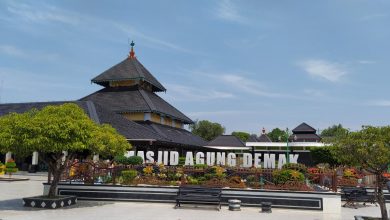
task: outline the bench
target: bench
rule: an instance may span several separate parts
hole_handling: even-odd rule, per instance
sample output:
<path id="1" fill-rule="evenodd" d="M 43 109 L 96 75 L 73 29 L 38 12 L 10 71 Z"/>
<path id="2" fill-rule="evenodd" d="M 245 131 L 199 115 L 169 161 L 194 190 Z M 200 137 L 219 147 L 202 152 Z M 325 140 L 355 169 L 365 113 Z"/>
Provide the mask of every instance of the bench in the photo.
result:
<path id="1" fill-rule="evenodd" d="M 222 209 L 221 208 L 221 189 L 219 188 L 212 188 L 188 186 L 180 186 L 176 197 L 176 204 L 175 208 L 181 207 L 182 202 L 186 203 L 199 204 L 214 204 L 218 205 L 218 210 Z"/>
<path id="2" fill-rule="evenodd" d="M 368 194 L 367 189 L 363 187 L 346 187 L 341 190 L 345 197 L 346 201 L 346 203 L 342 206 L 345 207 L 348 205 L 352 205 L 357 210 L 356 203 L 362 202 L 364 206 L 368 203 L 375 204 L 376 206 L 376 200 L 375 195 Z"/>

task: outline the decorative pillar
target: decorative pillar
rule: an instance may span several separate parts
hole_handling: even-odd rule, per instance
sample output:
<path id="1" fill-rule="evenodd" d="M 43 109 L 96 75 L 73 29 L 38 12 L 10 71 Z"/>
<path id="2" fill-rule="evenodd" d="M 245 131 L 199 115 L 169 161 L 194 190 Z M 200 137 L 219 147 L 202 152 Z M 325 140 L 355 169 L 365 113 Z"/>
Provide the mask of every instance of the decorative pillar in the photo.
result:
<path id="1" fill-rule="evenodd" d="M 32 157 L 32 165 L 38 165 L 38 152 L 36 151 L 34 151 Z"/>
<path id="2" fill-rule="evenodd" d="M 30 166 L 29 167 L 28 172 L 31 173 L 35 173 L 37 171 L 38 159 L 38 155 L 39 155 L 37 151 L 34 151 L 32 157 L 32 162 Z"/>
<path id="3" fill-rule="evenodd" d="M 94 154 L 93 157 L 93 162 L 98 162 L 99 160 L 99 154 Z"/>
<path id="4" fill-rule="evenodd" d="M 67 155 L 68 157 L 68 152 L 66 151 L 61 152 L 63 153 L 62 162 L 65 162 Z"/>
<path id="5" fill-rule="evenodd" d="M 6 162 L 11 159 L 12 159 L 12 152 L 7 152 L 5 158 L 5 162 Z"/>

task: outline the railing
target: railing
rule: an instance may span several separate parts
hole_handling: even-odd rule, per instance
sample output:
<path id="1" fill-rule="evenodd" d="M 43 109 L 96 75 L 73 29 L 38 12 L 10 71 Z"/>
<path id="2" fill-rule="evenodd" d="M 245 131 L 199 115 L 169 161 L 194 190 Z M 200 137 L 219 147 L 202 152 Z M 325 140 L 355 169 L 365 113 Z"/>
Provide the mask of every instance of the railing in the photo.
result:
<path id="1" fill-rule="evenodd" d="M 321 190 L 337 191 L 337 187 L 344 186 L 354 186 L 358 185 L 371 186 L 374 184 L 371 180 L 373 179 L 371 174 L 359 174 L 362 180 L 362 182 L 355 178 L 344 178 L 338 174 L 337 169 L 319 169 L 309 168 L 305 176 L 305 181 L 288 181 L 284 184 L 275 184 L 273 177 L 274 169 L 252 168 L 228 167 L 221 167 L 220 175 L 213 173 L 213 178 L 205 178 L 206 180 L 201 182 L 203 185 L 212 186 L 225 186 L 242 188 L 247 187 L 256 188 L 286 190 L 302 190 L 306 191 Z M 95 163 L 91 161 L 85 161 L 70 164 L 63 174 L 61 180 L 68 183 L 99 184 L 117 184 L 121 182 L 121 173 L 125 170 L 137 170 L 139 178 L 134 183 L 165 185 L 199 184 L 191 181 L 191 177 L 198 177 L 210 175 L 210 167 L 182 166 L 160 166 L 152 164 L 148 165 L 118 165 L 114 166 L 101 162 Z M 144 172 L 147 166 L 150 173 Z"/>

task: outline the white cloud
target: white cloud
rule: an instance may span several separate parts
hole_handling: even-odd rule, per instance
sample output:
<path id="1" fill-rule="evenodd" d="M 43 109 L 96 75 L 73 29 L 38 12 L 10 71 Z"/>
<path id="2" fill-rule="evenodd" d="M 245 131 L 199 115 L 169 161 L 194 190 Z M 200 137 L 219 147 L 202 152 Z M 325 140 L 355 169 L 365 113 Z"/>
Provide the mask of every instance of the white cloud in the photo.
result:
<path id="1" fill-rule="evenodd" d="M 39 90 L 50 89 L 60 89 L 58 88 L 70 90 L 79 89 L 81 88 L 65 82 L 58 78 L 58 75 L 42 75 L 41 73 L 31 72 L 10 68 L 4 68 L 0 67 L 0 79 L 3 83 L 3 88 L 9 90 L 19 90 L 27 92 L 31 92 L 32 88 L 39 88 Z"/>
<path id="2" fill-rule="evenodd" d="M 316 59 L 308 59 L 297 64 L 300 66 L 311 76 L 321 78 L 332 82 L 336 82 L 340 81 L 342 77 L 348 73 L 344 66 L 340 64 L 324 60 Z"/>
<path id="3" fill-rule="evenodd" d="M 315 89 L 304 89 L 303 92 L 308 95 L 316 97 L 326 97 L 326 95 L 323 91 Z"/>
<path id="4" fill-rule="evenodd" d="M 170 92 L 166 96 L 171 99 L 177 101 L 187 101 L 191 102 L 198 101 L 207 101 L 217 99 L 225 99 L 232 98 L 236 97 L 232 94 L 227 92 L 218 91 L 211 89 L 202 89 L 186 86 L 174 84 L 167 84 L 167 88 L 168 87 Z"/>
<path id="5" fill-rule="evenodd" d="M 373 101 L 368 104 L 374 106 L 390 107 L 390 100 L 375 100 L 377 101 Z"/>
<path id="6" fill-rule="evenodd" d="M 241 15 L 238 11 L 238 9 L 234 3 L 230 0 L 221 0 L 219 1 L 218 2 L 218 6 L 216 12 L 215 12 L 217 17 L 223 20 L 232 21 L 230 22 L 244 23 L 247 21 L 246 18 Z"/>
<path id="7" fill-rule="evenodd" d="M 239 75 L 233 74 L 225 74 L 221 75 L 215 76 L 212 77 L 217 77 L 222 80 L 222 82 L 229 84 L 231 86 L 236 88 L 240 90 L 254 95 L 266 97 L 288 97 L 288 95 L 281 94 L 268 91 L 267 91 L 261 83 L 251 79 L 245 78 Z"/>
<path id="8" fill-rule="evenodd" d="M 59 56 L 58 54 L 50 53 L 39 51 L 31 51 L 26 49 L 22 49 L 14 46 L 12 45 L 11 45 L 4 44 L 0 45 L 0 54 L 4 54 L 8 56 L 11 56 L 25 59 L 34 60 L 38 60 L 51 61 L 56 60 L 60 57 Z"/>
<path id="9" fill-rule="evenodd" d="M 275 92 L 268 88 L 261 82 L 255 79 L 247 77 L 243 77 L 248 73 L 238 72 L 240 73 L 224 73 L 223 71 L 205 70 L 183 70 L 180 72 L 187 72 L 187 75 L 194 77 L 191 79 L 195 79 L 201 77 L 206 77 L 210 79 L 214 86 L 229 86 L 230 91 L 234 91 L 234 94 L 238 93 L 242 93 L 242 92 L 254 95 L 263 97 L 280 98 L 284 98 L 302 99 L 304 98 L 288 94 L 280 93 Z"/>
<path id="10" fill-rule="evenodd" d="M 162 49 L 166 48 L 170 50 L 174 50 L 187 53 L 192 53 L 192 51 L 179 46 L 176 44 L 172 43 L 156 38 L 152 37 L 141 32 L 132 27 L 125 24 L 114 22 L 112 22 L 112 26 L 115 27 L 122 32 L 131 37 L 137 39 L 142 39 L 154 45 L 154 48 L 158 47 L 158 48 Z"/>
<path id="11" fill-rule="evenodd" d="M 253 111 L 235 110 L 222 110 L 220 111 L 207 111 L 191 112 L 187 113 L 189 116 L 194 118 L 205 117 L 212 116 L 210 117 L 221 116 L 226 116 L 239 115 L 253 113 L 258 113 Z"/>
<path id="12" fill-rule="evenodd" d="M 376 62 L 377 61 L 367 60 L 358 60 L 360 61 L 356 61 L 360 64 L 375 64 Z"/>
<path id="13" fill-rule="evenodd" d="M 137 41 L 143 41 L 145 45 L 155 49 L 162 49 L 171 50 L 188 53 L 194 53 L 194 50 L 189 50 L 178 45 L 178 44 L 163 40 L 157 37 L 153 37 L 153 34 L 142 32 L 127 24 L 108 19 L 91 16 L 87 14 L 82 14 L 60 8 L 47 4 L 25 4 L 15 1 L 10 1 L 7 6 L 7 9 L 11 18 L 0 17 L 0 19 L 5 19 L 9 22 L 14 22 L 14 27 L 23 29 L 25 31 L 29 29 L 32 23 L 40 24 L 45 23 L 61 23 L 78 27 L 82 31 L 99 32 L 96 36 L 105 35 L 107 31 L 111 32 L 118 32 Z M 16 22 L 15 20 L 27 22 L 24 25 L 20 22 Z"/>
<path id="14" fill-rule="evenodd" d="M 34 6 L 13 1 L 10 1 L 8 5 L 7 9 L 10 13 L 15 15 L 27 21 L 32 22 L 56 22 L 75 25 L 79 23 L 78 16 L 73 16 L 67 12 L 64 11 L 56 7 L 49 5 L 44 4 L 34 5 Z"/>
<path id="15" fill-rule="evenodd" d="M 388 14 L 380 13 L 374 13 L 376 14 L 372 14 L 364 16 L 359 19 L 362 21 L 367 21 L 376 19 L 380 19 L 388 17 Z"/>
<path id="16" fill-rule="evenodd" d="M 25 55 L 22 50 L 11 45 L 0 45 L 0 53 L 5 54 L 11 56 L 22 57 L 26 56 Z"/>

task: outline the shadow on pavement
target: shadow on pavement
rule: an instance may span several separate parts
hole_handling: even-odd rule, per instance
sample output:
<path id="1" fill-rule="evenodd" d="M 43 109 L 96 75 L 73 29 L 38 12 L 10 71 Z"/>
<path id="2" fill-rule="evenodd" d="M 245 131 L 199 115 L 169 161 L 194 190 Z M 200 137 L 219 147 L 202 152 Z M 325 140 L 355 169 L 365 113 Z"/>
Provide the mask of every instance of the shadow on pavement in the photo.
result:
<path id="1" fill-rule="evenodd" d="M 219 210 L 217 206 L 205 205 L 199 205 L 185 204 L 181 204 L 181 206 L 179 207 L 174 207 L 174 209 L 181 210 L 179 209 L 189 210 L 187 209 L 198 210 L 204 210 L 213 211 L 217 211 Z"/>
<path id="2" fill-rule="evenodd" d="M 26 207 L 23 206 L 23 202 L 22 199 L 12 199 L 8 200 L 4 200 L 0 201 L 0 211 L 10 210 L 17 211 L 24 211 L 29 210 L 33 211 L 37 211 L 40 210 L 36 208 Z"/>
<path id="3" fill-rule="evenodd" d="M 353 205 L 342 206 L 342 208 L 349 209 L 353 209 L 366 208 L 372 206 L 377 207 L 379 208 L 377 204 L 368 203 L 365 205 L 364 205 L 360 203 L 356 203 L 354 207 Z"/>
<path id="4" fill-rule="evenodd" d="M 93 207 L 102 206 L 112 204 L 114 204 L 114 202 L 102 201 L 98 201 L 82 200 L 81 202 L 79 199 L 76 205 L 64 207 L 63 209 L 71 209 L 78 208 Z"/>

